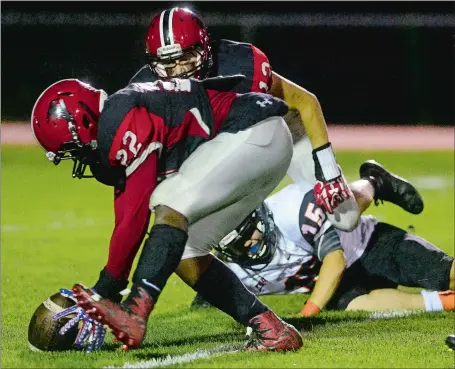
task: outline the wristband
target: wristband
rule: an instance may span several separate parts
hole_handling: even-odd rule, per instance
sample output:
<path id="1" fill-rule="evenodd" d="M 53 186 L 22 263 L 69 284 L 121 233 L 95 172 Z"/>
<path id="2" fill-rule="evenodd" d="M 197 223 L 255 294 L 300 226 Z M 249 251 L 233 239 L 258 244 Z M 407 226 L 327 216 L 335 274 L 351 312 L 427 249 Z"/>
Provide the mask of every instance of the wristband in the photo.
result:
<path id="1" fill-rule="evenodd" d="M 308 317 L 314 315 L 315 315 L 321 312 L 321 310 L 316 304 L 311 301 L 307 301 L 307 302 L 301 311 L 301 314 Z"/>
<path id="2" fill-rule="evenodd" d="M 316 178 L 321 181 L 326 182 L 331 181 L 339 177 L 340 177 L 341 173 L 337 163 L 333 152 L 332 147 L 330 141 L 328 143 L 313 150 L 313 158 L 315 165 L 315 170 Z"/>

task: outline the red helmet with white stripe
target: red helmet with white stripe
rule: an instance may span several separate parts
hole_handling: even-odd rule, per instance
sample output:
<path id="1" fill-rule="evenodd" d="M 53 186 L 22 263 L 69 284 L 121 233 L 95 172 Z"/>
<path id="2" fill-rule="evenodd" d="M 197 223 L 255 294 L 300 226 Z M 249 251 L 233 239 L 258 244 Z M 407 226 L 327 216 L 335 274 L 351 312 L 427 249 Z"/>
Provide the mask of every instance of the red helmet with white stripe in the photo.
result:
<path id="1" fill-rule="evenodd" d="M 190 10 L 185 8 L 172 8 L 161 12 L 154 17 L 149 26 L 146 37 L 146 52 L 150 59 L 150 64 L 153 70 L 159 78 L 179 78 L 192 77 L 202 79 L 206 76 L 212 64 L 211 43 L 207 29 L 200 18 Z"/>
<path id="2" fill-rule="evenodd" d="M 97 144 L 96 140 L 99 117 L 107 95 L 105 91 L 96 89 L 89 85 L 76 79 L 66 79 L 57 82 L 48 87 L 38 98 L 32 110 L 31 125 L 34 136 L 45 151 L 48 159 L 57 165 L 62 160 L 72 159 L 74 163 L 73 170 L 73 177 L 83 178 L 86 166 L 93 152 L 96 148 Z"/>

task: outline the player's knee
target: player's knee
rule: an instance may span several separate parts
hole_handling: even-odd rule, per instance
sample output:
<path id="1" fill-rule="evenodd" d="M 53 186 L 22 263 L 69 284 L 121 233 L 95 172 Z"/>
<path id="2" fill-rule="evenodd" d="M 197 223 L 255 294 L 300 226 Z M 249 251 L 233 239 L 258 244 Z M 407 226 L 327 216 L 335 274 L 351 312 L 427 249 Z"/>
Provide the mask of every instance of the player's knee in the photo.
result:
<path id="1" fill-rule="evenodd" d="M 355 311 L 364 310 L 366 305 L 367 305 L 370 298 L 370 294 L 366 294 L 358 296 L 351 300 L 347 305 L 345 309 L 347 311 Z"/>
<path id="2" fill-rule="evenodd" d="M 155 224 L 163 224 L 175 227 L 183 230 L 187 232 L 188 230 L 188 221 L 185 216 L 181 214 L 175 210 L 169 207 L 162 205 L 155 207 Z"/>
<path id="3" fill-rule="evenodd" d="M 192 287 L 196 284 L 200 277 L 208 268 L 213 259 L 213 255 L 209 254 L 201 256 L 186 258 L 181 260 L 175 272 L 186 284 Z"/>
<path id="4" fill-rule="evenodd" d="M 350 198 L 346 200 L 335 209 L 333 214 L 327 214 L 328 218 L 333 225 L 337 228 L 344 231 L 352 231 L 356 228 L 359 223 L 360 219 L 360 215 L 358 206 L 355 198 Z"/>

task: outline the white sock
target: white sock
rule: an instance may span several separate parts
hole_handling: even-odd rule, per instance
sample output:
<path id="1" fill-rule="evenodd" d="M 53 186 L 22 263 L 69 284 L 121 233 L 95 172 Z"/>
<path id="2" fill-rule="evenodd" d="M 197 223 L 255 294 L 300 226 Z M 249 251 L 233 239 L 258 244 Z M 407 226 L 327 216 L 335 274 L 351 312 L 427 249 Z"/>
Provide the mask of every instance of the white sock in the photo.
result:
<path id="1" fill-rule="evenodd" d="M 444 309 L 438 292 L 431 292 L 423 290 L 422 289 L 421 294 L 423 297 L 426 312 L 427 311 L 443 311 Z"/>

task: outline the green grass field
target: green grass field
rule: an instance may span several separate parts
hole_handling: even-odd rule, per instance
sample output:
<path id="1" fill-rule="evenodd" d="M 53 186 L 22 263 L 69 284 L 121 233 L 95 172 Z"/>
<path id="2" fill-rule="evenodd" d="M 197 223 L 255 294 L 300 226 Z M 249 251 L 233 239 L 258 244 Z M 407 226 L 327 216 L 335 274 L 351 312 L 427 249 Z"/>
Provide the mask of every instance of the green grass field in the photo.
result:
<path id="1" fill-rule="evenodd" d="M 224 346 L 240 344 L 243 339 L 244 329 L 222 313 L 215 310 L 190 311 L 188 307 L 195 293 L 174 276 L 170 279 L 150 320 L 147 338 L 142 349 L 128 352 L 120 351 L 109 333 L 103 351 L 87 355 L 77 352 L 55 353 L 32 353 L 27 346 L 27 327 L 33 311 L 43 300 L 63 287 L 71 287 L 75 282 L 94 283 L 106 260 L 108 244 L 113 224 L 112 191 L 92 180 L 75 180 L 71 178 L 71 163 L 62 163 L 58 169 L 47 161 L 42 150 L 38 148 L 3 146 L 1 155 L 2 167 L 2 215 L 1 219 L 2 279 L 2 367 L 27 368 L 83 368 L 114 366 L 149 367 L 157 363 L 150 360 Z M 267 296 L 262 299 L 280 315 L 300 328 L 304 337 L 304 347 L 297 353 L 223 353 L 174 366 L 185 367 L 198 367 L 301 368 L 305 367 L 368 368 L 454 368 L 454 355 L 444 344 L 445 337 L 454 331 L 454 313 L 424 313 L 401 318 L 374 320 L 366 313 L 324 312 L 312 319 L 292 318 L 302 307 L 306 296 L 295 296 Z M 405 227 L 412 224 L 418 233 L 449 253 L 454 255 L 454 151 L 441 152 L 339 152 L 337 156 L 348 180 L 356 180 L 358 167 L 364 159 L 374 158 L 403 177 L 414 178 L 426 202 L 424 212 L 419 216 L 410 215 L 390 204 L 370 208 L 371 213 L 398 226 Z"/>

